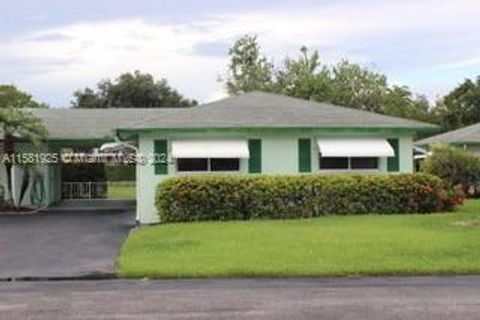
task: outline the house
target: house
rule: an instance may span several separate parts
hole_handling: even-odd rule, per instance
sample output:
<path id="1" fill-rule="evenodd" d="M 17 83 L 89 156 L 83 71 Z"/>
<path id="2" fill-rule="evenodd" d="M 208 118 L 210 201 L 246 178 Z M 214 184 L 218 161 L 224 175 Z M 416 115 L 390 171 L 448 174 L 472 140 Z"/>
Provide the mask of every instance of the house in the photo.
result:
<path id="1" fill-rule="evenodd" d="M 253 92 L 190 108 L 138 109 L 45 109 L 32 110 L 34 114 L 42 119 L 50 135 L 42 147 L 42 151 L 57 152 L 63 148 L 75 146 L 90 147 L 99 147 L 104 143 L 121 140 L 136 144 L 139 153 L 147 158 L 154 156 L 154 161 L 136 165 L 137 193 L 137 219 L 142 223 L 153 223 L 158 221 L 154 200 L 156 186 L 167 177 L 191 174 L 218 173 L 271 174 L 293 174 L 345 172 L 413 172 L 413 138 L 416 132 L 436 130 L 436 126 L 430 124 L 284 96 L 260 92 Z M 60 200 L 61 164 L 47 164 L 42 166 L 47 205 Z"/>
<path id="2" fill-rule="evenodd" d="M 414 144 L 423 147 L 427 147 L 434 144 L 450 144 L 464 149 L 469 151 L 478 156 L 480 156 L 480 122 L 466 127 L 451 131 L 432 136 L 418 141 Z"/>

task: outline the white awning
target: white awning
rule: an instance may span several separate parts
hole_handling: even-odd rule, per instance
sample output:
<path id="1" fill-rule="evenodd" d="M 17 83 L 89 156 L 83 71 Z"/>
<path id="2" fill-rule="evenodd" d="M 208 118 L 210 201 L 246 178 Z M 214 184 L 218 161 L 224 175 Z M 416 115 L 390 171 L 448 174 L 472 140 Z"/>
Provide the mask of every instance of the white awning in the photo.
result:
<path id="1" fill-rule="evenodd" d="M 172 158 L 249 158 L 249 152 L 247 140 L 178 140 L 176 141 L 172 141 Z"/>
<path id="2" fill-rule="evenodd" d="M 347 139 L 343 138 L 318 138 L 317 142 L 321 155 L 325 157 L 393 157 L 395 154 L 393 149 L 386 139 L 372 138 L 351 138 Z"/>

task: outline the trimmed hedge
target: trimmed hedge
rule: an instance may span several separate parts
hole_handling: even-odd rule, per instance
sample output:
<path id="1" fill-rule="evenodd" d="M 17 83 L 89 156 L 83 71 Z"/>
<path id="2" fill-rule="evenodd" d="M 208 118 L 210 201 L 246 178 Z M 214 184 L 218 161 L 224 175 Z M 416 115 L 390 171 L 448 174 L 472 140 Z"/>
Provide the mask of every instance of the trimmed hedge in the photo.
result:
<path id="1" fill-rule="evenodd" d="M 156 205 L 162 222 L 171 222 L 213 220 L 283 219 L 288 218 L 303 218 L 327 215 L 422 213 L 445 211 L 451 210 L 463 201 L 463 193 L 447 189 L 446 185 L 440 178 L 426 174 L 401 174 L 389 175 L 340 174 L 336 175 L 306 175 L 284 176 L 254 175 L 219 175 L 189 176 L 169 178 L 158 185 L 156 196 Z"/>

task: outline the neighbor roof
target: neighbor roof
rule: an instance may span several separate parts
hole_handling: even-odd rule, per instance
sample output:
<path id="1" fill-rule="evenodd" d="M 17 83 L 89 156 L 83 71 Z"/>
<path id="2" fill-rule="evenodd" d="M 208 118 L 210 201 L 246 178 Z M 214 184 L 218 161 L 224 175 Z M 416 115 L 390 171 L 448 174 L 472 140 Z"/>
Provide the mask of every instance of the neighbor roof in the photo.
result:
<path id="1" fill-rule="evenodd" d="M 435 125 L 394 117 L 322 103 L 262 92 L 252 92 L 199 106 L 187 108 L 135 108 L 89 109 L 31 109 L 32 113 L 42 119 L 49 134 L 49 139 L 79 139 L 77 140 L 112 138 L 115 128 L 124 131 L 138 131 L 156 129 L 241 128 L 377 128 L 418 130 L 425 129 L 436 129 Z"/>
<path id="2" fill-rule="evenodd" d="M 480 143 L 480 123 L 479 123 L 459 129 L 432 136 L 428 138 L 420 140 L 415 143 L 417 145 L 428 145 L 438 143 L 459 144 Z"/>

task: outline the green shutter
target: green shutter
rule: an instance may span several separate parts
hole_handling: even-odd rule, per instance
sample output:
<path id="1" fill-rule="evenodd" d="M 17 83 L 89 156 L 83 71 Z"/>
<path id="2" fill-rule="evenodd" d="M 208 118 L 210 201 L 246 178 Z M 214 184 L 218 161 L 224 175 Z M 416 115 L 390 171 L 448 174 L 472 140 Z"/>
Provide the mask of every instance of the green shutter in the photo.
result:
<path id="1" fill-rule="evenodd" d="M 154 170 L 155 174 L 158 175 L 164 175 L 168 174 L 168 165 L 167 161 L 168 157 L 167 150 L 167 140 L 155 140 L 154 142 L 154 146 L 155 160 L 161 160 L 154 164 L 155 169 Z"/>
<path id="2" fill-rule="evenodd" d="M 261 166 L 261 140 L 259 139 L 250 139 L 248 142 L 249 149 L 249 153 L 250 155 L 248 165 L 249 163 L 249 172 L 252 173 L 261 173 L 262 169 Z"/>
<path id="3" fill-rule="evenodd" d="M 311 139 L 299 139 L 298 142 L 298 158 L 299 172 L 311 172 Z"/>
<path id="4" fill-rule="evenodd" d="M 399 170 L 400 164 L 399 145 L 399 140 L 397 139 L 388 139 L 388 141 L 393 149 L 395 153 L 395 157 L 388 157 L 387 164 L 387 168 L 389 172 L 398 172 Z"/>

